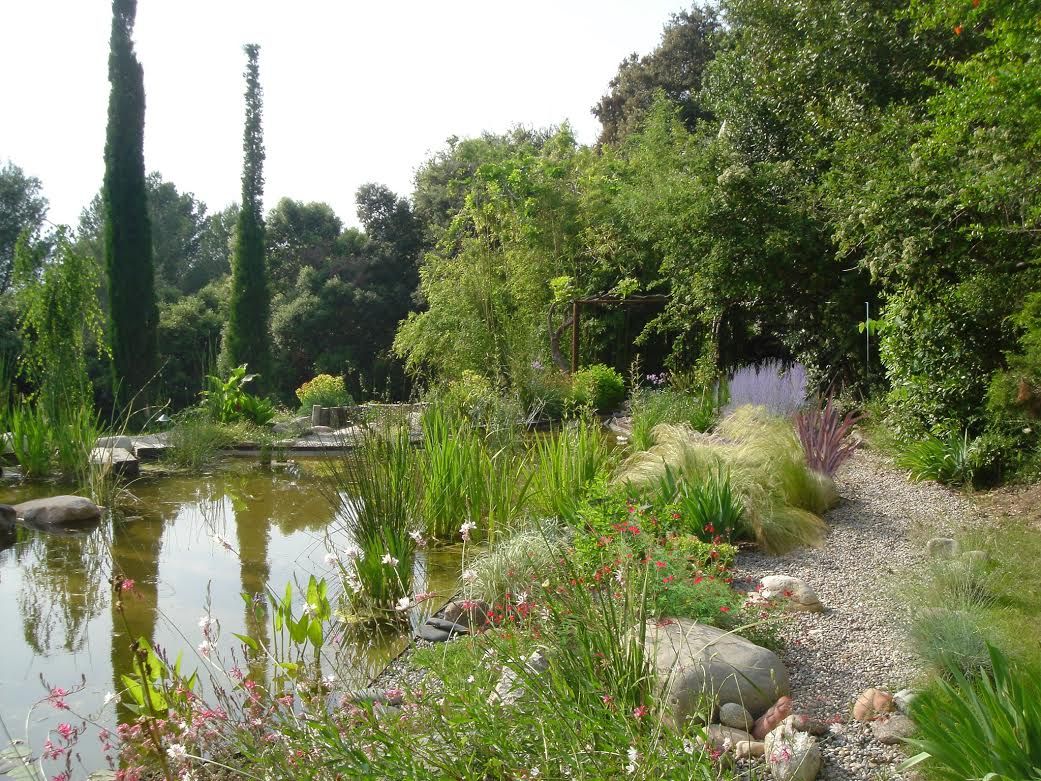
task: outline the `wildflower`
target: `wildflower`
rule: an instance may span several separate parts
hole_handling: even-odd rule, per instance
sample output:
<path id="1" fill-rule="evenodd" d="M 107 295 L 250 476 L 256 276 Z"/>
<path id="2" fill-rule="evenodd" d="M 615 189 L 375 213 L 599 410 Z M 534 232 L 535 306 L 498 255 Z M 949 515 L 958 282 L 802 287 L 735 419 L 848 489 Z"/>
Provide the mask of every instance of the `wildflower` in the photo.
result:
<path id="1" fill-rule="evenodd" d="M 629 762 L 626 768 L 628 774 L 634 774 L 637 769 L 637 763 L 640 756 L 638 750 L 632 745 L 627 751 L 627 754 Z"/>
<path id="2" fill-rule="evenodd" d="M 409 535 L 413 540 L 416 543 L 417 547 L 422 548 L 426 547 L 426 541 L 421 532 L 417 530 L 409 533 Z"/>
<path id="3" fill-rule="evenodd" d="M 543 369 L 543 364 L 538 359 L 531 361 L 531 369 L 538 371 Z"/>
<path id="4" fill-rule="evenodd" d="M 350 544 L 344 548 L 343 553 L 350 560 L 357 560 L 363 557 L 363 551 L 357 544 Z"/>
<path id="5" fill-rule="evenodd" d="M 396 567 L 400 561 L 397 558 L 393 557 L 390 553 L 386 553 L 381 560 L 383 564 L 388 565 L 392 567 Z"/>
<path id="6" fill-rule="evenodd" d="M 336 683 L 337 679 L 336 675 L 330 674 L 322 677 L 322 683 L 327 687 L 332 687 Z"/>
<path id="7" fill-rule="evenodd" d="M 664 568 L 667 566 L 666 562 L 660 560 L 656 560 L 655 563 L 656 568 L 660 568 L 658 569 Z"/>
<path id="8" fill-rule="evenodd" d="M 462 537 L 463 541 L 469 541 L 470 537 L 470 532 L 476 528 L 476 524 L 471 521 L 466 521 L 460 528 L 460 533 Z"/>
<path id="9" fill-rule="evenodd" d="M 634 708 L 633 713 L 634 718 L 639 719 L 643 718 L 647 714 L 648 710 L 647 706 L 641 705 Z"/>
<path id="10" fill-rule="evenodd" d="M 404 596 L 398 600 L 394 608 L 399 612 L 407 610 L 411 606 L 411 602 L 408 596 Z"/>
<path id="11" fill-rule="evenodd" d="M 724 605 L 720 607 L 720 611 L 724 613 L 729 613 L 731 609 L 729 606 Z"/>
<path id="12" fill-rule="evenodd" d="M 473 675 L 469 675 L 466 682 L 471 684 L 475 682 L 475 676 Z"/>
<path id="13" fill-rule="evenodd" d="M 107 705 L 116 699 L 117 695 L 113 692 L 107 692 L 104 698 L 104 704 Z"/>
<path id="14" fill-rule="evenodd" d="M 213 649 L 213 645 L 207 640 L 203 640 L 197 647 L 198 652 L 204 657 L 209 658 L 210 655 Z"/>
<path id="15" fill-rule="evenodd" d="M 173 744 L 166 749 L 166 752 L 169 757 L 175 761 L 182 761 L 186 759 L 188 755 L 187 751 L 184 745 L 178 744 Z"/>
<path id="16" fill-rule="evenodd" d="M 210 615 L 204 615 L 199 619 L 198 624 L 204 636 L 209 637 L 211 627 L 213 627 L 216 622 Z"/>
<path id="17" fill-rule="evenodd" d="M 57 726 L 57 730 L 63 739 L 69 740 L 76 735 L 76 730 L 68 723 L 61 723 Z"/>
<path id="18" fill-rule="evenodd" d="M 530 769 L 529 774 L 531 778 L 538 778 L 540 774 L 540 770 L 537 766 Z"/>
<path id="19" fill-rule="evenodd" d="M 467 569 L 462 572 L 460 577 L 463 582 L 468 584 L 472 584 L 477 580 L 478 576 L 475 570 L 471 569 Z"/>
<path id="20" fill-rule="evenodd" d="M 119 578 L 116 583 L 115 590 L 120 593 L 125 592 L 132 592 L 135 587 L 135 580 L 128 578 Z"/>
<path id="21" fill-rule="evenodd" d="M 325 565 L 332 567 L 336 566 L 339 562 L 339 560 L 335 553 L 330 552 L 325 555 L 324 559 Z"/>

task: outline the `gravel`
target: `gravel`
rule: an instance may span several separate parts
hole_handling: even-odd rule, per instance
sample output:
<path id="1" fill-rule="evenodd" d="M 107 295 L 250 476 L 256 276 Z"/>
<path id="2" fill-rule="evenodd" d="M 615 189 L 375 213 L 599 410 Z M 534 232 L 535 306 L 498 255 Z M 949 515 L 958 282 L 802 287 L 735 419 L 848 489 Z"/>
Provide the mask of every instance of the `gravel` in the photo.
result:
<path id="1" fill-rule="evenodd" d="M 907 756 L 901 748 L 882 744 L 874 738 L 868 725 L 851 720 L 851 704 L 865 688 L 878 687 L 892 692 L 913 685 L 920 671 L 905 645 L 907 611 L 892 594 L 899 573 L 911 571 L 923 561 L 925 538 L 979 521 L 980 513 L 968 499 L 933 483 L 910 483 L 879 454 L 860 450 L 836 476 L 842 502 L 825 516 L 831 530 L 821 549 L 804 548 L 776 557 L 757 552 L 742 553 L 737 559 L 735 577 L 753 585 L 763 576 L 774 574 L 794 576 L 806 580 L 826 607 L 823 613 L 793 613 L 780 631 L 786 647 L 780 652 L 792 680 L 794 711 L 835 722 L 830 734 L 821 739 L 824 762 L 819 778 L 828 781 L 852 779 L 902 779 L 894 768 Z"/>

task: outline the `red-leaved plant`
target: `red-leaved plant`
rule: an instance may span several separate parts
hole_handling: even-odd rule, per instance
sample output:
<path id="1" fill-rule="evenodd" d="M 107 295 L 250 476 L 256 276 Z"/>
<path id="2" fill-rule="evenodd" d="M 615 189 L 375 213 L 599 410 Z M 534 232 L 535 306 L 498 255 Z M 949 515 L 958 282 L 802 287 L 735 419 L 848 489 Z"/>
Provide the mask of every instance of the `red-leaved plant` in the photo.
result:
<path id="1" fill-rule="evenodd" d="M 835 405 L 833 398 L 829 396 L 823 407 L 817 405 L 799 411 L 795 416 L 795 424 L 809 467 L 830 477 L 852 454 L 858 445 L 857 441 L 849 437 L 852 428 L 862 417 L 859 413 L 849 412 L 843 415 Z"/>

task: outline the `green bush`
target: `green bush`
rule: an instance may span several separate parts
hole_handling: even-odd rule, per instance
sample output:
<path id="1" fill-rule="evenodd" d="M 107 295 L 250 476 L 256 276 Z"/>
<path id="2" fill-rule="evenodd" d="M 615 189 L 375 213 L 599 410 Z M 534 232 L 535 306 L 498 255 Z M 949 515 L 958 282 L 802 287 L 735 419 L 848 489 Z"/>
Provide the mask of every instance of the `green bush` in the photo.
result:
<path id="1" fill-rule="evenodd" d="M 727 568 L 732 566 L 735 560 L 737 552 L 736 546 L 725 542 L 718 542 L 706 541 L 695 535 L 673 535 L 666 538 L 665 543 L 666 549 L 681 555 L 695 568 L 704 570 L 717 566 Z"/>
<path id="2" fill-rule="evenodd" d="M 931 776 L 946 781 L 963 781 L 967 779 L 992 779 L 996 781 L 1036 781 L 1041 778 L 1041 668 L 1036 659 L 1022 663 L 1011 662 L 996 648 L 988 646 L 987 668 L 977 677 L 967 676 L 956 667 L 951 672 L 951 680 L 937 680 L 917 696 L 911 706 L 911 715 L 919 729 L 920 737 L 909 744 L 921 752 L 906 764 L 923 763 Z"/>
<path id="3" fill-rule="evenodd" d="M 966 431 L 961 434 L 950 432 L 942 436 L 928 435 L 923 439 L 898 446 L 896 465 L 908 471 L 909 478 L 916 481 L 930 480 L 953 485 L 973 485 L 977 475 L 990 465 L 994 456 L 983 448 L 987 440 L 971 439 Z"/>
<path id="4" fill-rule="evenodd" d="M 525 373 L 519 380 L 518 385 L 521 402 L 527 415 L 532 418 L 547 418 L 551 420 L 558 420 L 570 412 L 572 405 L 572 380 L 568 374 L 554 368 L 543 368 L 539 366 Z"/>
<path id="5" fill-rule="evenodd" d="M 625 395 L 624 380 L 619 372 L 603 364 L 597 364 L 577 371 L 572 377 L 572 399 L 577 406 L 589 405 L 600 412 L 611 412 L 621 404 Z"/>
<path id="6" fill-rule="evenodd" d="M 343 377 L 326 374 L 319 374 L 296 389 L 295 394 L 300 403 L 300 414 L 309 414 L 313 406 L 334 407 L 351 405 L 354 401 L 346 389 Z"/>

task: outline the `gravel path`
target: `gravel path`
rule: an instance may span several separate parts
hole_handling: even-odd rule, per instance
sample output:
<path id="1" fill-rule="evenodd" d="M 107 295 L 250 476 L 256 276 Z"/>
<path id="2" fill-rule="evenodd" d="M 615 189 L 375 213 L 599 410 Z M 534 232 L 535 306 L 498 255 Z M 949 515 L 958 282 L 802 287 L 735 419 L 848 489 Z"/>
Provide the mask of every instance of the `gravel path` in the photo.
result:
<path id="1" fill-rule="evenodd" d="M 894 691 L 913 684 L 918 670 L 904 643 L 906 612 L 890 595 L 897 573 L 909 571 L 924 559 L 923 544 L 926 531 L 949 530 L 978 521 L 982 514 L 969 500 L 934 483 L 910 483 L 880 455 L 860 450 L 836 476 L 842 502 L 825 516 L 831 531 L 820 549 L 802 549 L 776 557 L 754 552 L 738 556 L 736 577 L 753 583 L 769 573 L 800 577 L 813 587 L 826 609 L 823 613 L 796 613 L 781 631 L 787 647 L 780 653 L 791 675 L 795 711 L 841 722 L 822 741 L 824 764 L 819 778 L 825 781 L 902 778 L 893 769 L 906 756 L 900 749 L 875 742 L 867 726 L 850 719 L 852 702 L 865 688 L 876 687 Z"/>

